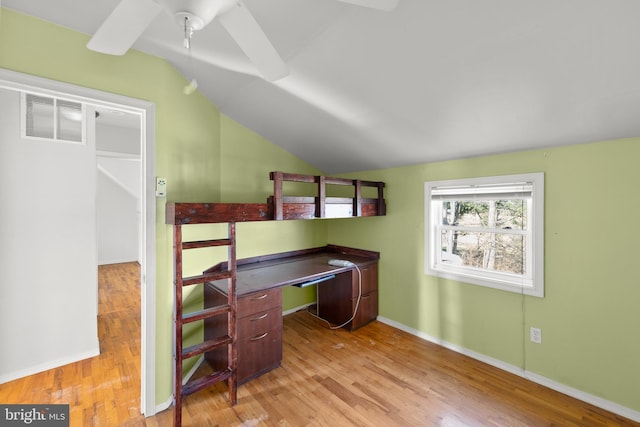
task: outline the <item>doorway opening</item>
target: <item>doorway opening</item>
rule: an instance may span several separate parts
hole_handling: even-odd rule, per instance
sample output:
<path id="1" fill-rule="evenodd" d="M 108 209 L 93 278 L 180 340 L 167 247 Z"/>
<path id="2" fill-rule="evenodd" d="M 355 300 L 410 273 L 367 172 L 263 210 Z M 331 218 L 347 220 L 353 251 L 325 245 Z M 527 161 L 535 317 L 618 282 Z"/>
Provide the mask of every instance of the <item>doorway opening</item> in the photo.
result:
<path id="1" fill-rule="evenodd" d="M 155 240 L 156 204 L 154 184 L 155 180 L 155 105 L 150 102 L 77 86 L 7 70 L 0 69 L 0 88 L 12 91 L 26 92 L 44 96 L 53 96 L 75 101 L 90 106 L 90 110 L 108 110 L 122 112 L 139 121 L 140 149 L 139 158 L 140 168 L 139 227 L 140 243 L 137 247 L 140 267 L 139 273 L 141 292 L 141 393 L 140 406 L 141 412 L 147 416 L 155 415 L 155 287 L 156 255 Z M 96 303 L 97 301 L 97 279 L 96 281 Z"/>

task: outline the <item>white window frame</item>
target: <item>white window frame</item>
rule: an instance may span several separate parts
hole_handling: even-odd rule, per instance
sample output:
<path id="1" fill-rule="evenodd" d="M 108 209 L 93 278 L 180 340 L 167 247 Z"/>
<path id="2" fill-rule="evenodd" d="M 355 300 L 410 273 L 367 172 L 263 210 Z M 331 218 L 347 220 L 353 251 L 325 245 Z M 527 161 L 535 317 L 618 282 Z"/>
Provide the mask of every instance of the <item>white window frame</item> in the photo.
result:
<path id="1" fill-rule="evenodd" d="M 477 285 L 544 298 L 544 173 L 539 173 L 524 174 L 425 182 L 425 274 Z M 526 184 L 531 189 L 530 196 L 524 197 L 527 202 L 527 228 L 519 234 L 525 235 L 526 249 L 526 266 L 524 275 L 513 274 L 459 266 L 441 262 L 441 243 L 442 215 L 440 195 L 444 194 L 454 198 L 456 194 L 463 194 L 462 198 L 482 197 L 488 192 L 487 188 L 494 187 L 506 188 L 510 184 L 522 186 Z"/>

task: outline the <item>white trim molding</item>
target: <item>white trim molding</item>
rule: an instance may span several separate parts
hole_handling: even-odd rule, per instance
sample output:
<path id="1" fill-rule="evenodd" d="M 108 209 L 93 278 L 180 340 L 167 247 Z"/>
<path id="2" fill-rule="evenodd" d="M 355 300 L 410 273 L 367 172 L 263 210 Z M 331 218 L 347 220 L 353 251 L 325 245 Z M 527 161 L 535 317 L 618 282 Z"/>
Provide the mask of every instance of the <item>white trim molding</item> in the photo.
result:
<path id="1" fill-rule="evenodd" d="M 2 384 L 21 378 L 39 373 L 62 366 L 100 355 L 99 345 L 97 340 L 96 340 L 94 349 L 70 356 L 55 360 L 49 361 L 46 363 L 41 364 L 22 370 L 0 375 L 0 384 Z"/>
<path id="2" fill-rule="evenodd" d="M 284 316 L 303 310 L 307 309 L 310 306 L 315 304 L 315 302 L 313 302 L 311 303 L 305 304 L 294 308 L 283 311 L 282 314 Z"/>
<path id="3" fill-rule="evenodd" d="M 159 413 L 169 408 L 173 405 L 174 402 L 173 393 L 171 393 L 168 399 L 154 406 L 154 413 Z"/>
<path id="4" fill-rule="evenodd" d="M 555 381 L 535 373 L 468 349 L 448 342 L 382 316 L 378 316 L 377 320 L 383 323 L 440 346 L 472 358 L 497 368 L 503 370 L 559 392 L 631 420 L 636 422 L 640 422 L 640 412 L 639 412 L 616 403 L 571 387 Z"/>
<path id="5" fill-rule="evenodd" d="M 144 245 L 141 262 L 141 338 L 141 411 L 146 416 L 155 415 L 157 406 L 155 402 L 156 374 L 156 258 L 156 208 L 155 185 L 155 147 L 156 133 L 155 113 L 156 105 L 152 102 L 106 92 L 92 88 L 84 87 L 0 68 L 0 88 L 27 92 L 45 96 L 54 96 L 89 104 L 141 115 L 141 131 L 142 191 L 141 193 L 142 211 L 144 225 L 142 229 L 142 238 Z"/>

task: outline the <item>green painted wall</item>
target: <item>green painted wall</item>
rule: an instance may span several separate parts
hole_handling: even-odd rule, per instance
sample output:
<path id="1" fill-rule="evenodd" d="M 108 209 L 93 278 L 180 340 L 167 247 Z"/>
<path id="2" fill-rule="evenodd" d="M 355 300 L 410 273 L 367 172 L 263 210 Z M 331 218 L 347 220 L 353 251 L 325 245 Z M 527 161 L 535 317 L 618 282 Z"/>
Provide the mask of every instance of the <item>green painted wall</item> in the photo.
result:
<path id="1" fill-rule="evenodd" d="M 357 178 L 386 181 L 387 217 L 344 220 L 241 224 L 238 231 L 240 257 L 334 243 L 380 251 L 380 315 L 415 329 L 633 409 L 640 412 L 640 341 L 638 337 L 640 292 L 634 267 L 640 233 L 631 221 L 640 206 L 635 185 L 639 181 L 640 138 L 405 167 L 354 174 Z M 169 64 L 158 58 L 132 51 L 120 58 L 89 52 L 84 46 L 89 37 L 2 8 L 0 32 L 0 67 L 154 102 L 157 108 L 157 174 L 168 178 L 168 201 L 196 201 L 255 202 L 264 200 L 272 190 L 266 174 L 273 169 L 313 174 L 317 171 L 224 116 L 199 93 L 186 97 L 181 93 L 185 81 Z M 546 251 L 545 258 L 546 298 L 540 299 L 424 276 L 423 181 L 542 171 L 546 173 Z M 171 392 L 171 228 L 164 225 L 164 203 L 159 203 L 157 211 L 157 403 L 166 401 Z M 314 296 L 292 288 L 285 296 L 285 310 L 307 302 Z M 224 255 L 212 252 L 187 263 L 187 268 L 195 271 Z M 222 226 L 198 226 L 185 237 L 224 234 Z M 542 328 L 543 345 L 529 344 L 527 331 L 530 325 Z M 196 306 L 201 300 L 197 292 L 188 299 Z"/>
<path id="2" fill-rule="evenodd" d="M 134 51 L 120 57 L 98 54 L 85 48 L 88 36 L 5 9 L 1 9 L 0 34 L 0 67 L 10 70 L 154 102 L 156 106 L 156 173 L 168 179 L 167 201 L 196 202 L 238 201 L 255 202 L 264 201 L 271 190 L 268 172 L 272 170 L 318 174 L 316 170 L 224 116 L 199 91 L 188 97 L 181 93 L 186 81 L 172 66 L 162 59 Z M 172 227 L 164 225 L 165 200 L 158 199 L 156 218 L 157 259 L 156 368 L 156 400 L 158 404 L 167 401 L 172 392 L 172 306 L 173 296 Z M 327 228 L 322 222 L 297 221 L 277 224 L 243 224 L 238 227 L 238 257 L 326 245 Z M 196 274 L 205 268 L 226 258 L 224 251 L 210 250 L 185 259 L 185 274 Z M 185 239 L 198 239 L 226 234 L 226 225 L 185 227 Z M 285 309 L 312 301 L 315 296 L 306 291 L 290 290 L 285 297 Z M 185 296 L 188 307 L 197 307 L 202 301 L 201 289 L 197 289 Z M 198 327 L 186 331 L 187 342 L 196 341 L 203 333 Z"/>
<path id="3" fill-rule="evenodd" d="M 332 221 L 329 230 L 329 242 L 380 251 L 380 315 L 425 333 L 640 412 L 640 308 L 640 288 L 637 277 L 640 231 L 635 224 L 635 216 L 640 209 L 637 185 L 640 181 L 640 139 L 636 138 L 436 163 L 359 173 L 351 176 L 386 182 L 387 216 L 350 222 L 346 220 Z M 424 181 L 523 173 L 545 172 L 545 298 L 530 297 L 436 278 L 424 274 Z M 539 345 L 528 342 L 529 326 L 542 328 L 543 343 Z"/>
<path id="4" fill-rule="evenodd" d="M 222 194 L 221 201 L 231 203 L 235 202 L 244 203 L 266 202 L 268 196 L 273 195 L 273 182 L 268 179 L 270 171 L 279 171 L 318 175 L 323 173 L 317 169 L 302 163 L 299 159 L 288 152 L 272 144 L 267 140 L 223 115 L 221 121 L 222 148 L 221 159 L 222 178 L 221 182 Z M 286 221 L 284 222 L 262 222 L 238 224 L 238 257 L 243 258 L 270 253 L 275 253 L 327 245 L 327 223 L 323 221 Z M 315 301 L 315 287 L 302 288 L 288 287 L 283 290 L 283 309 L 287 310 Z M 305 191 L 304 185 L 298 189 Z M 293 195 L 292 189 L 285 187 Z"/>

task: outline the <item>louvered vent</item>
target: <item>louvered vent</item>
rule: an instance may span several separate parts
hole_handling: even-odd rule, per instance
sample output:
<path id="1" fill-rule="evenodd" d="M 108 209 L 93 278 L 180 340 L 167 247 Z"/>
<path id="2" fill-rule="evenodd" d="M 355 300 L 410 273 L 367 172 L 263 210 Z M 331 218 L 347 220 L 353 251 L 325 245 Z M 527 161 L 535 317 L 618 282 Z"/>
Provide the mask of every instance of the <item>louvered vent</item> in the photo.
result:
<path id="1" fill-rule="evenodd" d="M 32 138 L 81 143 L 85 143 L 85 117 L 83 105 L 80 103 L 54 98 L 25 93 L 22 98 L 23 110 L 23 137 Z"/>

